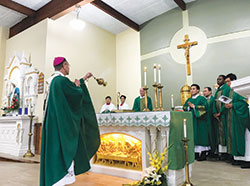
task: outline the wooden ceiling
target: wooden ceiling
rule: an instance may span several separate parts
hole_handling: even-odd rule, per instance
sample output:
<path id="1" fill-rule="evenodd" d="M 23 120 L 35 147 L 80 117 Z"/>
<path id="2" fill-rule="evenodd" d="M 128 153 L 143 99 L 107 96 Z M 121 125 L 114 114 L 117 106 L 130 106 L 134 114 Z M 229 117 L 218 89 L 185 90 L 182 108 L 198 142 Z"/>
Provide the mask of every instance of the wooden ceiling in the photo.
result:
<path id="1" fill-rule="evenodd" d="M 28 16 L 25 18 L 20 22 L 10 28 L 9 37 L 12 37 L 39 22 L 47 18 L 56 19 L 74 10 L 75 10 L 75 5 L 78 5 L 83 6 L 89 3 L 100 9 L 111 16 L 123 23 L 135 30 L 138 31 L 140 30 L 140 25 L 139 25 L 132 20 L 122 14 L 104 2 L 100 0 L 64 0 L 66 1 L 58 0 L 53 0 L 48 3 L 36 11 L 15 2 L 10 0 L 1 0 L 0 5 Z M 174 1 L 182 10 L 186 10 L 186 3 L 182 0 L 174 0 Z"/>

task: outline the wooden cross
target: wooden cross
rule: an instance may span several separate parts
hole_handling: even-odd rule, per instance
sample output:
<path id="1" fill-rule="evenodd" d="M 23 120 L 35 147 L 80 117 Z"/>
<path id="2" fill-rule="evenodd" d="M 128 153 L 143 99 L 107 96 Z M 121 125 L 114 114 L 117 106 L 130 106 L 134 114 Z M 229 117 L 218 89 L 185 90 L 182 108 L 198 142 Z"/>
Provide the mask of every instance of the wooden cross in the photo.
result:
<path id="1" fill-rule="evenodd" d="M 189 49 L 193 46 L 198 44 L 198 43 L 197 41 L 191 42 L 189 42 L 189 40 L 188 35 L 185 35 L 185 39 L 184 40 L 185 44 L 177 45 L 177 48 L 180 49 L 182 48 L 185 49 L 185 53 L 187 64 L 187 74 L 190 75 L 191 75 L 190 64 L 189 53 Z"/>

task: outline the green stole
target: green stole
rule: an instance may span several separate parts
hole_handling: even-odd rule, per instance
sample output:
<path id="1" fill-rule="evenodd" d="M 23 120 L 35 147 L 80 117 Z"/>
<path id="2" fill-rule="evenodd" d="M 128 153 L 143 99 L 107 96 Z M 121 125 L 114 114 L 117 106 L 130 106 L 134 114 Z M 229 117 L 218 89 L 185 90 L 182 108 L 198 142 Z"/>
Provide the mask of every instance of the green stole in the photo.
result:
<path id="1" fill-rule="evenodd" d="M 208 113 L 207 111 L 208 118 L 208 122 L 210 122 L 209 129 L 209 136 L 211 148 L 211 152 L 214 153 L 216 152 L 218 144 L 218 139 L 219 133 L 218 129 L 217 122 L 213 115 L 213 110 L 214 98 L 212 95 L 208 100 L 207 98 L 208 106 Z"/>
<path id="2" fill-rule="evenodd" d="M 216 121 L 217 123 L 219 134 L 219 144 L 223 146 L 226 146 L 227 142 L 226 140 L 227 132 L 227 114 L 228 114 L 227 110 L 222 102 L 218 101 L 218 98 L 222 95 L 229 97 L 230 89 L 230 87 L 226 84 L 225 84 L 218 88 L 214 96 L 213 110 L 213 114 L 216 113 L 221 113 L 219 122 L 218 120 Z"/>
<path id="3" fill-rule="evenodd" d="M 198 96 L 196 99 L 190 98 L 186 101 L 183 107 L 185 111 L 188 111 L 188 102 L 190 102 L 195 105 L 195 109 L 190 108 L 191 113 L 192 111 L 193 120 L 194 138 L 194 144 L 200 146 L 210 146 L 209 133 L 209 129 L 210 121 L 209 123 L 207 112 L 208 108 L 207 99 L 202 96 Z"/>
<path id="4" fill-rule="evenodd" d="M 133 107 L 132 111 L 133 110 L 136 112 L 142 112 L 145 108 L 145 98 L 142 98 L 139 96 L 135 99 Z M 148 95 L 147 100 L 148 104 L 148 108 L 151 112 L 152 110 L 152 102 L 150 97 Z"/>
<path id="5" fill-rule="evenodd" d="M 74 83 L 64 76 L 56 76 L 51 83 L 47 107 L 43 123 L 41 151 L 40 172 L 40 186 L 52 186 L 66 175 L 71 164 L 74 160 L 74 170 L 76 175 L 83 173 L 89 170 L 90 166 L 89 162 L 98 149 L 100 144 L 100 138 L 98 125 L 93 105 L 89 94 L 83 79 L 80 80 L 81 84 L 80 87 L 76 87 Z"/>

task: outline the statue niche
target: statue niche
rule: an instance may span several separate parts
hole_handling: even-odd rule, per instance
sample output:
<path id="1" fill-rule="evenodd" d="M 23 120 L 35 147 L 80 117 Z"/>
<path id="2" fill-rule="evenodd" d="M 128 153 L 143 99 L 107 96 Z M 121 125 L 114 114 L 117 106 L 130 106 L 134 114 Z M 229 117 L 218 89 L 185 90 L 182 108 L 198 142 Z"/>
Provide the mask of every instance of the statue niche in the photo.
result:
<path id="1" fill-rule="evenodd" d="M 25 54 L 20 55 L 16 54 L 11 58 L 7 67 L 6 68 L 6 73 L 4 79 L 5 86 L 3 87 L 5 88 L 4 93 L 2 100 L 3 104 L 3 108 L 8 108 L 7 111 L 18 111 L 20 115 L 21 113 L 24 114 L 24 110 L 31 107 L 34 109 L 36 103 L 37 95 L 37 90 L 38 74 L 39 74 L 38 70 L 33 67 L 31 62 L 27 60 L 27 58 L 23 55 Z M 12 107 L 15 105 L 15 108 Z M 12 101 L 16 101 L 16 103 L 14 102 Z"/>

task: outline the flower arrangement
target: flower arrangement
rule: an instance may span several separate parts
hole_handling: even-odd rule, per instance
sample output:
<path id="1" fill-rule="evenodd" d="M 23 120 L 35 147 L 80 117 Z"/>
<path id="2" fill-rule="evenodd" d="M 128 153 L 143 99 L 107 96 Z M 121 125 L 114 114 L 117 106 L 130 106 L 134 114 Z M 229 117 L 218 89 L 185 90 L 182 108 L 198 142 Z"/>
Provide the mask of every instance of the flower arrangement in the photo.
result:
<path id="1" fill-rule="evenodd" d="M 14 111 L 18 110 L 19 106 L 19 101 L 17 97 L 17 95 L 14 95 L 11 101 L 11 105 L 9 106 L 3 107 L 2 110 L 8 113 L 12 111 Z"/>
<path id="2" fill-rule="evenodd" d="M 154 155 L 153 155 L 149 152 L 148 152 L 150 163 L 151 166 L 147 168 L 143 171 L 142 178 L 141 180 L 131 184 L 127 184 L 127 185 L 134 186 L 167 186 L 167 183 L 166 172 L 168 169 L 167 159 L 167 155 L 166 154 L 168 149 L 166 147 L 163 152 L 159 154 L 160 153 L 156 150 L 154 151 Z"/>

